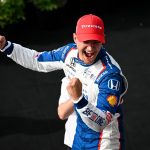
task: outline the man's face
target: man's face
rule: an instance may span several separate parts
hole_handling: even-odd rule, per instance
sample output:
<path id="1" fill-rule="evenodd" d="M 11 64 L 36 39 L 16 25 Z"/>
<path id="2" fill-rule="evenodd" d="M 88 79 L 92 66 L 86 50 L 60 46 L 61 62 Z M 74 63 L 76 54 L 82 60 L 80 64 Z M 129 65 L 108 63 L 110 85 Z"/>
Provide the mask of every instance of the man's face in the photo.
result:
<path id="1" fill-rule="evenodd" d="M 76 43 L 79 54 L 79 58 L 86 64 L 92 64 L 95 60 L 102 46 L 102 43 L 98 42 L 100 41 L 90 40 L 82 42 L 78 41 L 78 40 L 75 34 L 74 35 L 74 42 Z"/>

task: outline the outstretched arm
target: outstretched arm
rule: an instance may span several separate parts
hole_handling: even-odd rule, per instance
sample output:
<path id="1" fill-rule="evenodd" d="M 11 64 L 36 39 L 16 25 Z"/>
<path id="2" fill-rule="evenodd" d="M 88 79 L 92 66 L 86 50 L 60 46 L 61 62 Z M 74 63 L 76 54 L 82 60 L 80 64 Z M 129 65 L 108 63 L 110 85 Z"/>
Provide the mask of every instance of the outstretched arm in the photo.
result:
<path id="1" fill-rule="evenodd" d="M 35 50 L 24 47 L 22 45 L 14 43 L 11 42 L 6 40 L 5 36 L 1 36 L 0 34 L 0 50 L 6 54 L 6 55 L 17 63 L 26 68 L 37 71 L 42 72 L 49 72 L 55 70 L 62 69 L 62 63 L 61 56 L 63 51 L 63 47 L 56 50 L 49 51 L 39 52 Z"/>

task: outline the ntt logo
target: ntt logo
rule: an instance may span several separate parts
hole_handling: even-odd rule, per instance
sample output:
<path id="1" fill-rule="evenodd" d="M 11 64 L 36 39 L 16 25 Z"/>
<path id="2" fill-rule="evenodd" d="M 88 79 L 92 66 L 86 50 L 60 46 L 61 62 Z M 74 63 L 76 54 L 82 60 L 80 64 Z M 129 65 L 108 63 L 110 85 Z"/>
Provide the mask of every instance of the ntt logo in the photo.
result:
<path id="1" fill-rule="evenodd" d="M 98 25 L 81 25 L 82 29 L 85 28 L 95 28 L 102 29 L 102 27 Z"/>

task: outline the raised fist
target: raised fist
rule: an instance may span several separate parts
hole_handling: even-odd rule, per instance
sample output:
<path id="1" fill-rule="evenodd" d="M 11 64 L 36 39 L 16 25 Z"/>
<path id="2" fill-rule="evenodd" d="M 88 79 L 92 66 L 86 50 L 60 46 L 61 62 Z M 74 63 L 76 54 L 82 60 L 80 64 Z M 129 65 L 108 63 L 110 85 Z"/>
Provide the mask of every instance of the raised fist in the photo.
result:
<path id="1" fill-rule="evenodd" d="M 72 98 L 74 100 L 78 100 L 78 97 L 79 99 L 82 94 L 82 84 L 78 78 L 73 78 L 71 79 L 70 80 L 70 81 L 67 87 L 68 92 Z"/>

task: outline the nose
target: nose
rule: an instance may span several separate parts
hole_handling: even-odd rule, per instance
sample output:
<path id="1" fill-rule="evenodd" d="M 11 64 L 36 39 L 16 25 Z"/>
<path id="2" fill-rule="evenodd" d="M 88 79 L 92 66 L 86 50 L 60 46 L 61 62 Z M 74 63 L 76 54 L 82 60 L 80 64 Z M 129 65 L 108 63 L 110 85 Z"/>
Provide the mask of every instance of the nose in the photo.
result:
<path id="1" fill-rule="evenodd" d="M 92 50 L 93 48 L 93 43 L 88 43 L 87 48 L 88 50 Z"/>

